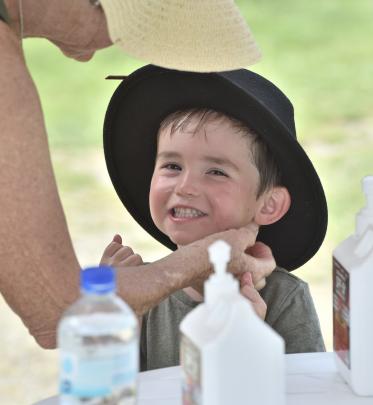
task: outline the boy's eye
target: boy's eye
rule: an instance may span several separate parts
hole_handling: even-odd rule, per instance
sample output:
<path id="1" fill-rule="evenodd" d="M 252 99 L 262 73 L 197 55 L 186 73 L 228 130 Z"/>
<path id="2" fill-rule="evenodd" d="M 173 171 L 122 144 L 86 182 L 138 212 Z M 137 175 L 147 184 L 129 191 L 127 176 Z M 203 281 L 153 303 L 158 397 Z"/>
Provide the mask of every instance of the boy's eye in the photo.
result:
<path id="1" fill-rule="evenodd" d="M 181 168 L 178 164 L 174 163 L 166 163 L 161 166 L 162 169 L 166 169 L 174 171 L 175 170 L 181 170 Z"/>
<path id="2" fill-rule="evenodd" d="M 208 174 L 211 174 L 217 176 L 221 176 L 228 177 L 226 173 L 223 171 L 219 169 L 212 169 L 208 171 Z"/>

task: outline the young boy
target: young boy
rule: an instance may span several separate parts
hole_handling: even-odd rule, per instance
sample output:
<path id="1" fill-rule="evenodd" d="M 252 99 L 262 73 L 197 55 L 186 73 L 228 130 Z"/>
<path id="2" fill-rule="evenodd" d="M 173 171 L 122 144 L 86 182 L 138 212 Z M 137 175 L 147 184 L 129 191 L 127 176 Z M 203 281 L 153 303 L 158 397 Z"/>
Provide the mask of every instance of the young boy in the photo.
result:
<path id="1" fill-rule="evenodd" d="M 148 65 L 134 73 L 119 86 L 111 101 L 106 115 L 104 132 L 106 161 L 111 178 L 119 196 L 128 210 L 143 228 L 168 247 L 174 249 L 220 231 L 248 226 L 260 226 L 258 239 L 270 246 L 279 267 L 266 279 L 266 286 L 257 293 L 247 273 L 241 277 L 242 293 L 252 302 L 258 314 L 285 339 L 287 353 L 325 350 L 317 316 L 307 285 L 289 272 L 308 261 L 321 245 L 326 230 L 327 212 L 325 197 L 318 177 L 309 159 L 296 140 L 292 105 L 283 93 L 270 82 L 255 73 L 245 70 L 220 73 L 201 74 L 173 71 Z M 203 299 L 203 279 L 193 285 L 170 296 L 143 316 L 141 336 L 141 365 L 143 370 L 176 365 L 179 361 L 179 324 L 183 317 Z M 115 264 L 123 260 L 142 261 L 121 244 L 117 236 L 104 253 L 102 262 Z"/>

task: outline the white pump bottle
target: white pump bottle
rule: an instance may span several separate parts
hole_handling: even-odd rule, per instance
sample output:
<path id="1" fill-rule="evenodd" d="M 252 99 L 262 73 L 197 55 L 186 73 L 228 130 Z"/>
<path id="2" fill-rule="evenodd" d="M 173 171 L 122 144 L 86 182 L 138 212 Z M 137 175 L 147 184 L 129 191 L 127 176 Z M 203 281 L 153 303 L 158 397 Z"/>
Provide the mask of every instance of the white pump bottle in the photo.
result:
<path id="1" fill-rule="evenodd" d="M 183 372 L 183 405 L 225 405 L 229 404 L 240 405 L 254 404 L 269 405 L 285 405 L 284 340 L 257 316 L 250 302 L 240 294 L 238 281 L 226 270 L 230 257 L 230 247 L 225 241 L 216 241 L 209 248 L 210 260 L 216 272 L 205 283 L 205 302 L 189 313 L 180 324 L 181 336 L 181 364 Z"/>
<path id="2" fill-rule="evenodd" d="M 362 396 L 373 396 L 373 325 L 372 321 L 373 307 L 373 294 L 372 290 L 373 282 L 373 176 L 368 176 L 363 179 L 363 190 L 366 196 L 366 206 L 356 215 L 356 228 L 355 233 L 342 242 L 333 252 L 333 308 L 334 348 L 336 363 L 339 370 L 344 379 L 348 382 L 355 393 Z"/>

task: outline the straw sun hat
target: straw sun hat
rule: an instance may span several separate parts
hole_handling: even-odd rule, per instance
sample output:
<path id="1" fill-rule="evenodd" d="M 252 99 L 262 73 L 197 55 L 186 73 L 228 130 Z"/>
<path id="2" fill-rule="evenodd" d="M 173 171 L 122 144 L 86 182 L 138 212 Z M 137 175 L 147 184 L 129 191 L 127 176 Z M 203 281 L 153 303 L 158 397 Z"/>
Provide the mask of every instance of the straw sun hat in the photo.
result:
<path id="1" fill-rule="evenodd" d="M 289 191 L 292 201 L 290 209 L 280 221 L 260 228 L 258 239 L 270 246 L 278 265 L 289 270 L 294 270 L 308 261 L 318 250 L 324 238 L 327 226 L 327 205 L 322 185 L 312 163 L 296 138 L 293 107 L 288 98 L 272 83 L 261 76 L 245 69 L 226 72 L 204 73 L 184 72 L 148 65 L 132 73 L 120 84 L 111 99 L 106 113 L 104 127 L 104 149 L 107 168 L 113 184 L 119 197 L 131 215 L 146 231 L 160 242 L 171 249 L 177 249 L 171 240 L 156 227 L 151 218 L 149 206 L 149 192 L 157 148 L 157 134 L 160 124 L 165 117 L 172 112 L 193 107 L 214 109 L 240 120 L 262 137 L 268 145 L 274 155 L 281 172 L 283 183 Z"/>
<path id="2" fill-rule="evenodd" d="M 99 0 L 107 18 L 109 34 L 113 42 L 123 48 L 125 52 L 141 60 L 161 66 L 179 70 L 183 70 L 205 72 L 231 70 L 247 66 L 257 62 L 260 58 L 260 52 L 247 24 L 233 0 Z"/>

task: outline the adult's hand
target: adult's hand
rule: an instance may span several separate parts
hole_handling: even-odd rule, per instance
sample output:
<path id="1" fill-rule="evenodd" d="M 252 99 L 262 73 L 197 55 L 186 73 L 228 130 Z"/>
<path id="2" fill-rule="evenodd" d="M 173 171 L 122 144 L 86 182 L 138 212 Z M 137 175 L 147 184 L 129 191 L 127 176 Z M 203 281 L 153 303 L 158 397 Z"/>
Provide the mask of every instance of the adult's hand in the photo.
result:
<path id="1" fill-rule="evenodd" d="M 23 37 L 37 37 L 46 38 L 59 47 L 64 54 L 77 60 L 84 61 L 89 60 L 93 55 L 95 51 L 107 47 L 112 43 L 109 37 L 106 20 L 104 13 L 100 7 L 92 6 L 88 0 L 22 0 L 23 32 Z M 21 14 L 18 0 L 5 0 L 12 23 L 10 24 L 19 37 L 21 28 L 20 18 Z"/>
<path id="2" fill-rule="evenodd" d="M 231 258 L 228 269 L 234 275 L 239 278 L 246 272 L 250 272 L 255 287 L 258 291 L 265 286 L 265 280 L 272 272 L 275 268 L 276 264 L 270 248 L 261 242 L 256 242 L 258 227 L 256 224 L 252 223 L 247 226 L 239 229 L 233 229 L 214 234 L 179 249 L 180 253 L 185 256 L 190 255 L 189 262 L 196 265 L 199 272 L 193 280 L 191 286 L 202 294 L 204 282 L 212 272 L 212 268 L 208 256 L 207 249 L 213 242 L 220 239 L 226 241 L 231 247 Z"/>
<path id="3" fill-rule="evenodd" d="M 247 272 L 251 272 L 253 282 L 256 289 L 259 290 L 265 286 L 265 278 L 269 276 L 275 268 L 276 264 L 270 248 L 262 242 L 257 242 L 256 239 L 258 231 L 258 226 L 252 223 L 247 226 L 236 230 L 234 229 L 212 235 L 198 242 L 205 246 L 206 251 L 208 246 L 216 240 L 221 239 L 227 242 L 232 247 L 231 254 L 231 259 L 229 263 L 229 271 L 238 277 Z"/>
<path id="4" fill-rule="evenodd" d="M 0 164 L 2 171 L 0 178 L 0 190 L 7 190 L 0 199 L 0 291 L 10 306 L 20 317 L 41 346 L 51 348 L 56 346 L 55 334 L 57 323 L 64 309 L 78 297 L 79 265 L 72 246 L 54 178 L 41 106 L 36 89 L 27 69 L 16 35 L 20 33 L 18 0 L 4 0 L 13 23 L 12 30 L 0 21 Z M 274 262 L 258 253 L 255 247 L 256 230 L 248 228 L 223 232 L 179 249 L 168 256 L 152 264 L 124 268 L 118 275 L 119 291 L 124 298 L 140 315 L 172 293 L 190 285 L 199 279 L 204 281 L 212 271 L 208 259 L 207 248 L 216 238 L 226 240 L 232 247 L 232 258 L 229 270 L 238 275 L 250 270 L 255 286 L 274 270 Z M 56 44 L 67 55 L 80 60 L 88 60 L 95 51 L 110 44 L 103 11 L 90 5 L 88 0 L 23 0 L 24 37 L 44 37 Z"/>

